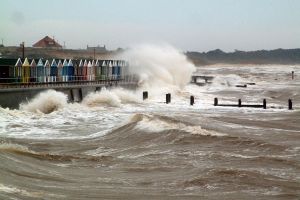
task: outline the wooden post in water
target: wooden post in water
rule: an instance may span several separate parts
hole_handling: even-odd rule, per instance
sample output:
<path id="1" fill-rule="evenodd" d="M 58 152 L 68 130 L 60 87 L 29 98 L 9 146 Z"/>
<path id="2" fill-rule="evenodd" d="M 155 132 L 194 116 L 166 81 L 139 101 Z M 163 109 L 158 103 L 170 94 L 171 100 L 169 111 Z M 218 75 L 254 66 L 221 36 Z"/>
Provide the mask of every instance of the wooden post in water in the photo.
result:
<path id="1" fill-rule="evenodd" d="M 218 106 L 218 98 L 214 98 L 214 106 Z"/>
<path id="2" fill-rule="evenodd" d="M 242 106 L 242 102 L 240 98 L 238 101 L 238 107 L 241 107 Z"/>
<path id="3" fill-rule="evenodd" d="M 190 96 L 190 105 L 193 106 L 194 102 L 194 96 Z"/>
<path id="4" fill-rule="evenodd" d="M 148 97 L 148 92 L 147 91 L 143 91 L 143 100 L 146 100 Z"/>
<path id="5" fill-rule="evenodd" d="M 292 71 L 292 81 L 294 78 L 294 71 Z"/>
<path id="6" fill-rule="evenodd" d="M 288 108 L 289 110 L 293 110 L 292 101 L 290 98 L 288 101 Z"/>
<path id="7" fill-rule="evenodd" d="M 171 101 L 171 94 L 169 93 L 167 94 L 166 95 L 166 104 L 170 103 Z"/>
<path id="8" fill-rule="evenodd" d="M 267 102 L 266 104 L 266 99 L 263 99 L 263 109 L 266 109 L 266 106 Z"/>

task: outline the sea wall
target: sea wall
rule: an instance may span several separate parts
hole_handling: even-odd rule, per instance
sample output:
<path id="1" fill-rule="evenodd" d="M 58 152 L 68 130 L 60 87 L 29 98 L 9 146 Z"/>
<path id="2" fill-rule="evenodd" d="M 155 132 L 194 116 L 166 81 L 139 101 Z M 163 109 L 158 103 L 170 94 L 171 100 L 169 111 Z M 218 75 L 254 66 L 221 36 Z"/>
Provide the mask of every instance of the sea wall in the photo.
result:
<path id="1" fill-rule="evenodd" d="M 70 102 L 80 102 L 88 94 L 92 92 L 99 91 L 100 91 L 102 87 L 109 88 L 120 87 L 133 90 L 137 88 L 137 84 L 135 83 L 116 83 L 114 84 L 106 84 L 88 85 L 74 86 L 52 87 L 35 88 L 31 87 L 25 88 L 10 88 L 0 89 L 0 106 L 3 108 L 18 109 L 20 104 L 29 101 L 41 92 L 51 89 L 53 89 L 57 91 L 62 92 L 67 95 L 69 103 Z"/>

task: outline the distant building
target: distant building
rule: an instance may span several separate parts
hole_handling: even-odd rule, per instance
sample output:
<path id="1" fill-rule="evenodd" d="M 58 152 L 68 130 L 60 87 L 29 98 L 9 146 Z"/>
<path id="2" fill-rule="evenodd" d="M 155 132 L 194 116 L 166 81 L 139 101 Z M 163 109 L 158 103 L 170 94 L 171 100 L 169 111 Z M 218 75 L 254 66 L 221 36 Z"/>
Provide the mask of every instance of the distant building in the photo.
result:
<path id="1" fill-rule="evenodd" d="M 58 43 L 53 39 L 48 36 L 45 37 L 39 41 L 34 44 L 33 47 L 38 48 L 46 48 L 59 49 L 63 48 L 61 47 L 63 46 Z"/>
<path id="2" fill-rule="evenodd" d="M 105 45 L 103 46 L 99 46 L 99 45 L 96 47 L 89 47 L 87 44 L 87 51 L 94 51 L 98 53 L 106 52 L 107 50 L 106 51 L 106 46 Z"/>

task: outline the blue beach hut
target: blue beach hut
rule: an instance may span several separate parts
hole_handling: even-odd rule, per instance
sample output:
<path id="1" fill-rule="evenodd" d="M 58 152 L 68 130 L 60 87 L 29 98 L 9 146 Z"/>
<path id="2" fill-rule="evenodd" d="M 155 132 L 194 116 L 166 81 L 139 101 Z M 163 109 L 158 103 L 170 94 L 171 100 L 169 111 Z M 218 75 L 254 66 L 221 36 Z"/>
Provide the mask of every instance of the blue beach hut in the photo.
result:
<path id="1" fill-rule="evenodd" d="M 61 60 L 59 60 L 57 64 L 57 82 L 62 82 L 63 80 L 63 65 Z"/>
<path id="2" fill-rule="evenodd" d="M 68 79 L 66 79 L 70 81 L 74 80 L 74 66 L 72 60 L 73 59 L 69 59 L 68 66 L 68 72 L 67 70 Z"/>
<path id="3" fill-rule="evenodd" d="M 42 60 L 43 59 L 39 59 L 39 60 L 36 67 L 37 73 L 37 82 L 43 82 L 44 78 L 44 64 Z"/>
<path id="4" fill-rule="evenodd" d="M 56 60 L 54 59 L 53 59 L 51 64 L 50 75 L 50 82 L 56 82 L 57 80 L 58 69 Z"/>
<path id="5" fill-rule="evenodd" d="M 44 78 L 43 82 L 49 82 L 50 80 L 50 70 L 51 66 L 49 60 L 46 60 L 44 66 Z"/>
<path id="6" fill-rule="evenodd" d="M 68 79 L 68 63 L 67 59 L 64 59 L 62 72 L 63 82 L 66 82 Z"/>

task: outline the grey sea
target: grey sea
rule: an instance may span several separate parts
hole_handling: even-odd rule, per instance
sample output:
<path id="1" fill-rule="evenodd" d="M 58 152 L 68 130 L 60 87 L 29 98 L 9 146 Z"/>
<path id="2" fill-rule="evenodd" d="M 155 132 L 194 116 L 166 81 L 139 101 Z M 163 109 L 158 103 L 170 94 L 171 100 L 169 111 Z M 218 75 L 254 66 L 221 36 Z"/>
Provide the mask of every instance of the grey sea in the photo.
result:
<path id="1" fill-rule="evenodd" d="M 16 110 L 0 108 L 0 199 L 161 199 L 300 199 L 300 67 L 275 65 L 261 66 L 220 66 L 198 67 L 196 74 L 214 76 L 212 83 L 201 87 L 191 84 L 181 87 L 166 85 L 142 87 L 133 92 L 118 88 L 90 94 L 80 103 L 68 103 L 65 95 L 52 90 L 46 91 L 31 101 L 22 105 Z M 219 98 L 219 103 L 236 104 L 240 98 L 244 104 L 261 104 L 265 97 L 268 109 L 258 108 L 218 107 L 213 105 L 215 96 Z M 171 104 L 165 104 L 165 95 L 168 91 L 172 94 Z M 149 93 L 149 99 L 142 101 L 142 93 L 146 89 Z M 195 98 L 195 105 L 189 106 L 189 99 L 192 94 Z M 293 100 L 293 110 L 288 110 L 288 98 Z M 243 89 L 235 86 L 254 82 Z M 295 78 L 291 80 L 291 71 L 295 71 Z"/>

